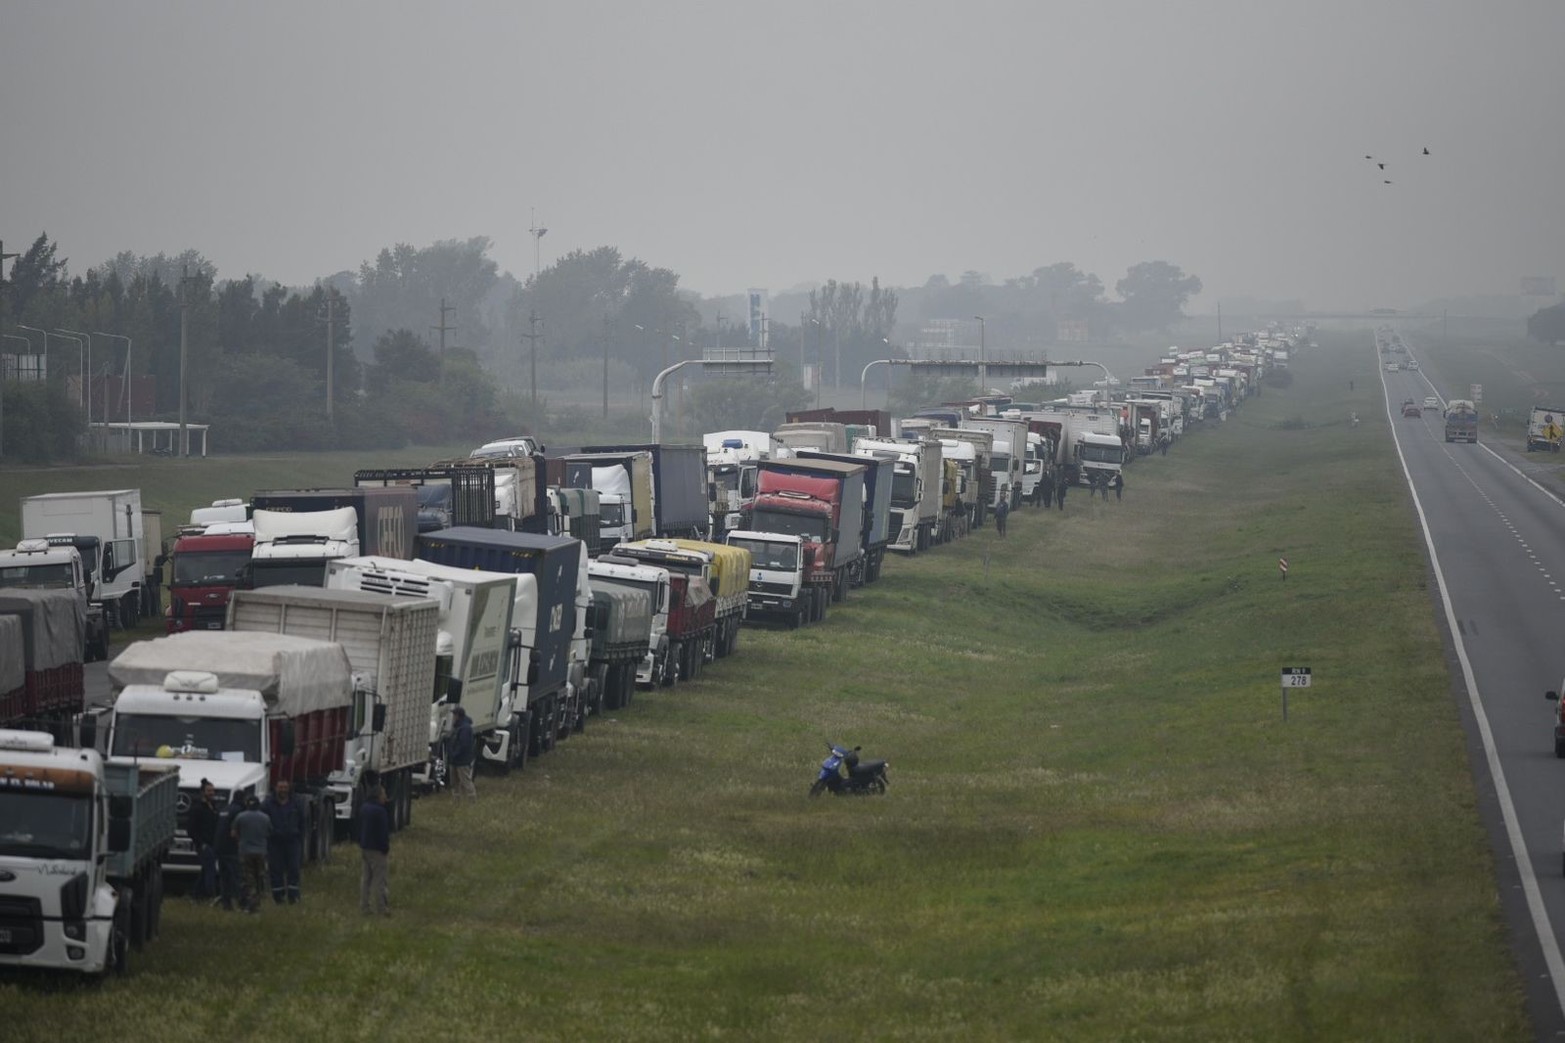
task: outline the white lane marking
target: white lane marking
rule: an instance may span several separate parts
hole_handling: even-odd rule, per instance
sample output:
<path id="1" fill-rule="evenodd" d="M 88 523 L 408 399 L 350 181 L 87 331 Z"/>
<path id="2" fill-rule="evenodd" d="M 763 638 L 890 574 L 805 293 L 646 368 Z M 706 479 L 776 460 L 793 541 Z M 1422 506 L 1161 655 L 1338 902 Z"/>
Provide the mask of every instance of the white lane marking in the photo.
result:
<path id="1" fill-rule="evenodd" d="M 1391 424 L 1394 444 L 1421 524 L 1441 598 L 1486 757 L 1529 911 L 1560 1009 L 1565 1013 L 1565 962 L 1545 907 L 1527 847 L 1521 833 L 1517 815 L 1472 668 L 1421 501 L 1413 482 L 1395 425 Z M 1390 400 L 1386 397 L 1387 420 L 1392 420 Z M 1559 499 L 1533 482 L 1531 483 L 1559 503 Z M 1382 374 L 1383 393 L 1389 392 Z"/>

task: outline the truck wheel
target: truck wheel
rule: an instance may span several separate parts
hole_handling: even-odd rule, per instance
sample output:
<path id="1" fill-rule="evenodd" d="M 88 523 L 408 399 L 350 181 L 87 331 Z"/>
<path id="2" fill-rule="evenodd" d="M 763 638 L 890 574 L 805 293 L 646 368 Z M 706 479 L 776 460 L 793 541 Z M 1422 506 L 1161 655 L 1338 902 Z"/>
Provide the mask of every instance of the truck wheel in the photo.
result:
<path id="1" fill-rule="evenodd" d="M 529 711 L 528 718 L 527 745 L 529 757 L 536 757 L 544 752 L 542 733 L 544 725 L 542 706 L 537 709 Z"/>
<path id="2" fill-rule="evenodd" d="M 127 917 L 129 930 L 128 941 L 131 948 L 137 951 L 141 950 L 149 938 L 147 904 L 149 886 L 147 876 L 138 876 L 134 884 L 129 888 Z"/>

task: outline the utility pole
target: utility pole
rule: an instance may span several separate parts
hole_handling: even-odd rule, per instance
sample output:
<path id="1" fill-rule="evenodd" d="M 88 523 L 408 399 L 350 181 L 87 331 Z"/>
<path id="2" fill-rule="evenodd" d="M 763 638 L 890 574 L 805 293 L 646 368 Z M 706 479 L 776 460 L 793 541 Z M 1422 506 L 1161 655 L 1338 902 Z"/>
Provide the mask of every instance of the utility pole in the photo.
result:
<path id="1" fill-rule="evenodd" d="M 841 391 L 841 354 L 840 327 L 834 323 L 833 329 L 834 333 L 834 390 Z"/>
<path id="2" fill-rule="evenodd" d="M 183 270 L 179 286 L 180 326 L 180 348 L 178 382 L 178 405 L 180 453 L 181 458 L 189 458 L 189 449 L 187 418 L 186 376 L 188 352 L 188 318 L 190 306 L 190 286 L 192 282 L 187 265 Z"/>
<path id="3" fill-rule="evenodd" d="M 446 350 L 446 333 L 459 327 L 446 324 L 446 317 L 448 313 L 454 313 L 456 309 L 452 306 L 447 307 L 446 300 L 443 296 L 440 303 L 440 325 L 430 327 L 431 331 L 438 331 L 440 336 L 439 346 L 440 356 L 442 361 Z"/>
<path id="4" fill-rule="evenodd" d="M 611 319 L 606 313 L 603 318 L 604 329 L 603 336 L 603 372 L 602 395 L 602 414 L 605 420 L 608 416 L 609 388 L 610 335 Z"/>
<path id="5" fill-rule="evenodd" d="M 0 315 L 4 311 L 3 307 L 6 296 L 7 285 L 4 268 L 5 261 L 17 258 L 18 254 L 5 252 L 3 240 L 0 240 Z M 4 369 L 0 366 L 0 459 L 4 456 L 3 435 L 3 425 L 4 421 L 3 404 L 5 376 Z"/>
<path id="6" fill-rule="evenodd" d="M 538 330 L 541 320 L 536 311 L 532 309 L 529 316 L 529 326 L 530 332 L 521 334 L 522 338 L 530 342 L 530 378 L 532 407 L 537 408 L 537 366 L 538 342 L 543 336 Z"/>
<path id="7" fill-rule="evenodd" d="M 1222 317 L 1221 304 L 1219 300 L 1217 303 L 1217 340 L 1219 344 L 1223 343 L 1222 328 Z"/>
<path id="8" fill-rule="evenodd" d="M 800 345 L 800 372 L 801 382 L 808 388 L 806 367 L 805 350 L 805 340 L 806 314 L 801 308 L 801 314 L 799 327 Z"/>
<path id="9" fill-rule="evenodd" d="M 327 350 L 326 365 L 326 413 L 329 424 L 334 421 L 334 367 L 335 349 L 334 344 L 335 322 L 335 306 L 337 299 L 336 287 L 329 287 L 326 298 Z"/>

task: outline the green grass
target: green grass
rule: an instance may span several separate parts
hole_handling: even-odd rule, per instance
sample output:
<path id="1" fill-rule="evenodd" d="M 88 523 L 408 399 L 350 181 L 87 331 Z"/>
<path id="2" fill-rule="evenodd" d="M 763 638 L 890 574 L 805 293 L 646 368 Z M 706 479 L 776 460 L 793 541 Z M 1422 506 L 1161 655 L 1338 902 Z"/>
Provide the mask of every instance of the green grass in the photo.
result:
<path id="1" fill-rule="evenodd" d="M 922 557 L 889 561 L 882 580 L 806 631 L 747 630 L 737 655 L 693 685 L 646 694 L 512 779 L 482 778 L 476 806 L 420 801 L 410 830 L 393 841 L 393 920 L 364 923 L 356 912 L 356 852 L 305 876 L 306 907 L 240 919 L 175 901 L 132 978 L 97 990 L 0 985 L 4 1037 L 268 1038 L 793 1039 L 1523 1039 L 1529 1035 L 1427 586 L 1429 578 L 1394 455 L 1371 405 L 1376 363 L 1366 337 L 1333 339 L 1295 363 L 1296 381 L 1129 470 L 1123 504 L 1071 497 L 1064 512 L 1018 511 L 1003 542 L 990 530 Z M 829 738 L 892 760 L 886 798 L 808 801 L 804 794 Z M 1312 665 L 1315 687 L 1293 695 L 1290 721 L 1281 722 L 1278 670 Z"/>

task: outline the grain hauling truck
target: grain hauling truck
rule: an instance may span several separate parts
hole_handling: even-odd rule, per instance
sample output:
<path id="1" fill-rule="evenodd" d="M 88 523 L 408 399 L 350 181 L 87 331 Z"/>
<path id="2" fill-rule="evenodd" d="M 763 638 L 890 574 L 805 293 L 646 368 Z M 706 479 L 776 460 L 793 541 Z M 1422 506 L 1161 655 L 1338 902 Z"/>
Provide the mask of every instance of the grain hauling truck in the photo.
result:
<path id="1" fill-rule="evenodd" d="M 652 592 L 594 581 L 592 591 L 593 602 L 590 623 L 592 633 L 590 666 L 606 710 L 618 710 L 629 704 L 634 694 L 637 670 L 652 646 Z"/>
<path id="2" fill-rule="evenodd" d="M 109 644 L 108 624 L 101 606 L 91 598 L 91 578 L 87 572 L 80 552 L 73 546 L 56 546 L 43 539 L 21 541 L 15 550 L 0 551 L 0 594 L 17 589 L 46 590 L 69 590 L 72 594 L 82 619 L 82 662 L 93 662 L 107 659 Z"/>
<path id="3" fill-rule="evenodd" d="M 260 590 L 236 591 L 230 603 L 228 627 L 234 631 L 285 634 L 341 644 L 354 676 L 354 699 L 343 769 L 328 780 L 335 799 L 338 837 L 345 839 L 362 798 L 361 780 L 376 777 L 386 788 L 391 827 L 398 830 L 410 822 L 415 773 L 425 771 L 429 759 L 428 710 L 435 685 L 438 606 L 434 600 L 397 598 L 385 593 L 280 585 Z"/>
<path id="4" fill-rule="evenodd" d="M 43 730 L 62 735 L 72 716 L 84 710 L 85 682 L 83 662 L 83 608 L 75 591 L 61 589 L 0 589 L 0 726 Z"/>
<path id="5" fill-rule="evenodd" d="M 158 936 L 163 891 L 161 860 L 175 837 L 178 771 L 157 762 L 105 761 L 96 750 L 59 748 L 48 733 L 0 729 L 0 967 L 71 971 L 89 975 L 127 972 L 131 950 Z"/>
<path id="6" fill-rule="evenodd" d="M 427 532 L 458 525 L 494 526 L 496 513 L 495 472 L 493 468 L 447 464 L 427 468 L 369 469 L 354 472 L 355 487 L 408 487 L 414 490 L 417 501 L 417 532 Z"/>
<path id="7" fill-rule="evenodd" d="M 746 603 L 750 558 L 743 548 L 692 540 L 650 540 L 621 545 L 615 549 L 615 556 L 667 569 L 671 574 L 682 574 L 704 581 L 715 602 L 713 613 L 714 636 L 703 651 L 707 660 L 725 657 L 735 649 Z"/>
<path id="8" fill-rule="evenodd" d="M 101 491 L 58 493 L 24 497 L 21 502 L 23 539 L 44 539 L 53 545 L 74 546 L 81 552 L 93 603 L 100 605 L 109 622 L 129 629 L 151 610 L 156 601 L 156 591 L 145 591 L 148 574 L 154 571 L 145 538 L 145 525 L 139 488 Z"/>
<path id="9" fill-rule="evenodd" d="M 806 582 L 808 564 L 804 538 L 795 533 L 782 533 L 735 529 L 727 535 L 728 544 L 748 550 L 752 560 L 745 615 L 746 621 L 771 617 L 781 619 L 791 628 L 796 628 L 812 617 L 817 592 Z"/>
<path id="10" fill-rule="evenodd" d="M 365 555 L 411 558 L 417 529 L 418 498 L 410 486 L 381 487 L 367 486 L 348 489 L 313 489 L 257 492 L 253 499 L 254 550 L 248 586 L 257 587 L 291 584 L 321 586 L 328 560 Z"/>
<path id="11" fill-rule="evenodd" d="M 411 600 L 432 599 L 437 603 L 439 632 L 434 650 L 435 692 L 427 710 L 428 765 L 414 777 L 419 786 L 427 789 L 447 783 L 442 737 L 451 732 L 451 710 L 459 703 L 472 721 L 478 759 L 503 773 L 525 767 L 530 745 L 528 668 L 533 654 L 538 611 L 538 587 L 534 576 L 457 568 L 428 561 L 363 557 L 333 562 L 328 568 L 327 589 L 367 591 Z"/>
<path id="12" fill-rule="evenodd" d="M 352 673 L 345 651 L 338 644 L 281 634 L 195 631 L 132 643 L 108 667 L 115 700 L 109 719 L 108 751 L 113 758 L 156 759 L 179 769 L 179 829 L 164 869 L 193 874 L 199 870 L 198 854 L 185 828 L 188 809 L 199 797 L 202 778 L 212 781 L 222 802 L 235 792 L 265 798 L 279 781 L 288 780 L 308 811 L 305 859 L 323 862 L 329 857 L 336 819 L 334 777 L 343 772 L 355 698 Z"/>
<path id="13" fill-rule="evenodd" d="M 628 559 L 620 561 L 601 559 L 589 562 L 589 573 L 594 593 L 601 589 L 615 589 L 638 592 L 647 596 L 650 618 L 647 652 L 633 665 L 632 684 L 650 686 L 672 683 L 676 673 L 675 638 L 671 638 L 669 628 L 674 595 L 674 584 L 668 569 L 634 564 Z M 683 599 L 685 576 L 679 576 L 680 595 Z"/>

